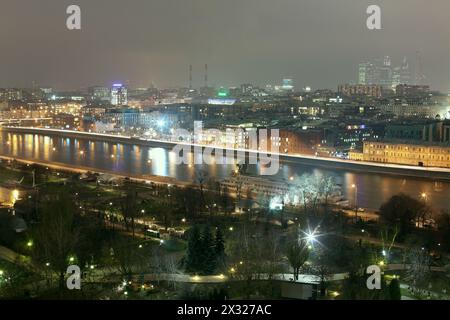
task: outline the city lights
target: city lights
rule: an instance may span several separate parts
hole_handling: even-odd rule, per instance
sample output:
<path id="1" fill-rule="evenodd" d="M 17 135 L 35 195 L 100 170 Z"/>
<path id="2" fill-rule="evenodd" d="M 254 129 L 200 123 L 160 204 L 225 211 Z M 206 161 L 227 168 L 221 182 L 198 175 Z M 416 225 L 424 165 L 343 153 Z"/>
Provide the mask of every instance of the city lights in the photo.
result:
<path id="1" fill-rule="evenodd" d="M 246 314 L 263 318 L 307 317 L 302 308 L 312 305 L 314 318 L 329 309 L 336 318 L 339 304 L 352 299 L 402 301 L 450 300 L 450 212 L 450 52 L 448 20 L 450 1 L 369 4 L 331 3 L 321 1 L 183 1 L 156 0 L 123 2 L 106 5 L 85 1 L 71 5 L 43 5 L 37 1 L 6 1 L 0 12 L 3 58 L 0 80 L 0 300 L 47 300 L 144 301 L 144 316 L 201 319 Z M 134 306 L 123 307 L 128 317 L 139 316 Z M 347 307 L 345 315 L 365 316 Z M 412 307 L 401 308 L 402 318 Z M 438 315 L 435 305 L 426 311 Z M 317 305 L 333 301 L 329 308 Z"/>

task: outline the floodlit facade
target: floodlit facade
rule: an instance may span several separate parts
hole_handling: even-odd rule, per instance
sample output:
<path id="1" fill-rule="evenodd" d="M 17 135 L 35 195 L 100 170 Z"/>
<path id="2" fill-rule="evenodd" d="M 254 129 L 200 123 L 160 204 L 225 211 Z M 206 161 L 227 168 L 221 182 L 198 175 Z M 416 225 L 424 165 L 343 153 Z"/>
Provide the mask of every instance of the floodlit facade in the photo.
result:
<path id="1" fill-rule="evenodd" d="M 383 163 L 387 163 L 409 165 L 429 167 L 437 167 L 450 168 L 450 144 L 446 143 L 426 144 L 418 144 L 395 142 L 390 142 L 366 141 L 364 144 L 362 158 L 361 153 L 355 152 L 351 152 L 349 156 L 351 160 L 360 160 Z"/>
<path id="2" fill-rule="evenodd" d="M 127 105 L 128 99 L 127 88 L 121 84 L 114 84 L 112 89 L 111 90 L 111 104 L 117 106 Z"/>

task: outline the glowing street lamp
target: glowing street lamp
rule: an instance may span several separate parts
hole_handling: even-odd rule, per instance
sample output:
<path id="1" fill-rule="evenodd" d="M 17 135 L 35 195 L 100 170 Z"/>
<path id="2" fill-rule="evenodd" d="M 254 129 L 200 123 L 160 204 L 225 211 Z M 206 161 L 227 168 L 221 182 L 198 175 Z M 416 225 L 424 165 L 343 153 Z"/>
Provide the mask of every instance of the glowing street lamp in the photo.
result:
<path id="1" fill-rule="evenodd" d="M 428 194 L 426 192 L 422 192 L 424 193 L 421 193 L 421 197 L 425 203 L 426 203 L 428 199 Z"/>
<path id="2" fill-rule="evenodd" d="M 316 235 L 315 237 L 314 233 L 307 233 L 306 238 L 307 242 L 311 244 L 315 242 L 316 240 Z"/>

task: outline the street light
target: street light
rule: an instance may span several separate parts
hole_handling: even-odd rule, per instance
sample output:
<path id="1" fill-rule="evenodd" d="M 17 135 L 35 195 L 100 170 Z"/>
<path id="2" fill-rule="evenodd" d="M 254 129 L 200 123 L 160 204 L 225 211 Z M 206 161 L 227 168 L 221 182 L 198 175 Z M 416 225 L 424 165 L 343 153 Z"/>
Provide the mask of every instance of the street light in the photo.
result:
<path id="1" fill-rule="evenodd" d="M 421 193 L 421 197 L 424 201 L 426 204 L 428 199 L 428 194 L 426 192 L 422 192 L 424 193 Z"/>
<path id="2" fill-rule="evenodd" d="M 315 237 L 314 233 L 307 233 L 306 235 L 306 239 L 308 243 L 312 244 L 316 239 L 316 235 Z"/>

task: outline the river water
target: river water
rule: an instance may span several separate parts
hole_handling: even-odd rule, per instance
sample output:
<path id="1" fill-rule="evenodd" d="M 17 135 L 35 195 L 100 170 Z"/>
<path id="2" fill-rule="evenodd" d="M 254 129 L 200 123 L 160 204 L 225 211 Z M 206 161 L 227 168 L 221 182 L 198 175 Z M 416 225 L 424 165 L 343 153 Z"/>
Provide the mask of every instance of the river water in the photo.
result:
<path id="1" fill-rule="evenodd" d="M 53 137 L 42 134 L 32 134 L 0 132 L 0 155 L 55 162 L 107 170 L 125 174 L 129 173 L 139 175 L 156 175 L 172 177 L 182 181 L 196 181 L 199 171 L 207 172 L 208 176 L 220 179 L 228 176 L 236 166 L 219 164 L 209 165 L 175 165 L 175 154 L 167 149 L 115 143 L 94 141 L 83 139 Z M 402 192 L 419 199 L 422 193 L 427 193 L 426 201 L 437 210 L 450 209 L 450 181 L 429 180 L 420 178 L 367 173 L 344 170 L 320 168 L 308 165 L 292 163 L 284 163 L 276 176 L 270 176 L 269 179 L 284 179 L 288 181 L 289 177 L 306 173 L 330 174 L 334 176 L 338 184 L 342 186 L 343 195 L 353 204 L 355 200 L 355 190 L 350 186 L 357 185 L 357 206 L 375 210 L 393 195 Z M 251 174 L 260 174 L 264 167 L 255 165 L 248 168 Z M 0 196 L 6 199 L 11 197 L 0 189 Z"/>

